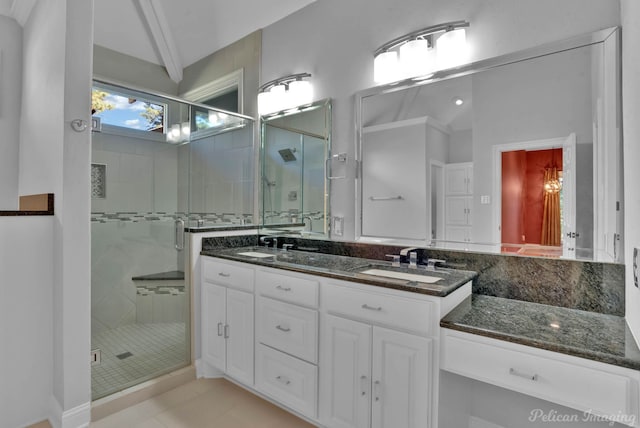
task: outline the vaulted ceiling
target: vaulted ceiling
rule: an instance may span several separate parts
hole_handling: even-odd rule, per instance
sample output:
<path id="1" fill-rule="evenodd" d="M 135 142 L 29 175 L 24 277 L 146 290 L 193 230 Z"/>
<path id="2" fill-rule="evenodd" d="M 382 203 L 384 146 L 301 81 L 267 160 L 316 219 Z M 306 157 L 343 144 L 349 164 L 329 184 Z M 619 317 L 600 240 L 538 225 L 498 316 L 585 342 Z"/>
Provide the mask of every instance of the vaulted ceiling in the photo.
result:
<path id="1" fill-rule="evenodd" d="M 180 0 L 95 0 L 94 25 L 94 43 L 101 46 L 157 64 L 165 66 L 172 79 L 177 82 L 181 80 L 183 68 L 255 31 L 273 23 L 313 2 L 315 0 Z"/>
<path id="2" fill-rule="evenodd" d="M 265 27 L 306 6 L 316 0 L 179 0 L 94 0 L 94 43 L 101 46 L 163 66 L 174 81 L 179 82 L 182 78 L 182 69 L 257 30 Z M 33 6 L 37 0 L 0 0 L 0 15 L 11 16 L 23 26 L 26 22 Z"/>

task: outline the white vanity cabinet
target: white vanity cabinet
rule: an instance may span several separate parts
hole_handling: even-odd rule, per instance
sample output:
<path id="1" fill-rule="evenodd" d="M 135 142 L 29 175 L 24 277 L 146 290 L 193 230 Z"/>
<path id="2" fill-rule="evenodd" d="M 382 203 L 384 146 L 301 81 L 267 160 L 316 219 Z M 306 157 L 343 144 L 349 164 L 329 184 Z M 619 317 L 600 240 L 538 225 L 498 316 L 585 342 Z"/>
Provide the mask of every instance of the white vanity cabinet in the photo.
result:
<path id="1" fill-rule="evenodd" d="M 445 298 L 414 294 L 389 289 L 369 287 L 341 281 L 326 281 L 321 288 L 322 313 L 320 351 L 320 420 L 324 426 L 346 428 L 430 428 L 437 428 L 437 404 L 439 319 L 471 291 L 469 283 Z"/>
<path id="2" fill-rule="evenodd" d="M 256 389 L 311 419 L 317 419 L 318 383 L 318 298 L 319 280 L 310 276 L 271 269 L 259 268 L 256 271 L 257 314 L 256 323 Z"/>
<path id="3" fill-rule="evenodd" d="M 323 319 L 322 356 L 322 384 L 321 388 L 322 420 L 327 426 L 344 428 L 393 427 L 429 427 L 430 405 L 432 354 L 432 339 L 422 337 L 331 315 L 325 315 Z"/>
<path id="4" fill-rule="evenodd" d="M 640 374 L 634 370 L 559 353 L 448 329 L 443 329 L 442 359 L 442 369 L 470 378 L 579 410 L 588 414 L 604 417 L 625 417 L 617 421 L 635 427 L 639 427 L 639 390 Z"/>
<path id="5" fill-rule="evenodd" d="M 253 268 L 230 262 L 225 262 L 204 257 L 202 265 L 202 280 L 201 299 L 202 321 L 202 360 L 225 373 L 230 377 L 248 386 L 253 385 L 254 379 L 254 272 Z"/>

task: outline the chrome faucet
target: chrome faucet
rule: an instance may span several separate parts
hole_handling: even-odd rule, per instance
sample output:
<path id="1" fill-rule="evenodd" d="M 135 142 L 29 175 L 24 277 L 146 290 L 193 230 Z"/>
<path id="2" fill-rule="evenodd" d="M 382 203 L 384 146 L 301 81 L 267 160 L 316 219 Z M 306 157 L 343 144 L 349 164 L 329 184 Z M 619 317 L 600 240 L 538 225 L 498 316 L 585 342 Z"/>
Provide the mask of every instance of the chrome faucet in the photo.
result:
<path id="1" fill-rule="evenodd" d="M 426 269 L 428 270 L 435 271 L 438 263 L 442 264 L 446 263 L 446 260 L 438 259 L 434 259 L 428 258 L 427 261 Z"/>
<path id="2" fill-rule="evenodd" d="M 274 244 L 272 246 L 277 249 L 278 247 L 277 242 L 277 238 L 272 236 L 263 236 L 261 237 L 260 238 L 260 243 L 264 244 L 265 247 L 268 247 L 270 243 Z"/>
<path id="3" fill-rule="evenodd" d="M 409 248 L 405 248 L 400 251 L 400 256 L 405 256 L 403 257 L 409 256 L 409 268 L 412 269 L 417 269 L 417 251 L 418 249 L 414 247 L 407 247 Z"/>

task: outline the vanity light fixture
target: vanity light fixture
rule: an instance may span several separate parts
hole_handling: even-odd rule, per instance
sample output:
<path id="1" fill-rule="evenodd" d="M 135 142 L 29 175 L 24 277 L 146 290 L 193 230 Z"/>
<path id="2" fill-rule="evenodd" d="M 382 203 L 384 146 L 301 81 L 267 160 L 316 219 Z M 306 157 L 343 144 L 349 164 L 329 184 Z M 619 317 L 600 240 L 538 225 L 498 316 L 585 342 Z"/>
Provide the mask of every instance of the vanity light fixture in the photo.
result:
<path id="1" fill-rule="evenodd" d="M 178 144 L 183 143 L 188 141 L 190 136 L 191 130 L 191 126 L 189 121 L 185 122 L 174 124 L 170 126 L 166 134 L 166 142 L 173 144 Z"/>
<path id="2" fill-rule="evenodd" d="M 259 114 L 263 116 L 287 110 L 311 103 L 313 99 L 313 88 L 311 83 L 306 79 L 312 76 L 308 73 L 299 73 L 273 80 L 263 85 L 259 88 L 258 99 L 258 108 Z"/>
<path id="3" fill-rule="evenodd" d="M 395 39 L 382 45 L 374 53 L 374 81 L 379 84 L 383 84 L 414 77 L 427 75 L 441 69 L 452 68 L 460 65 L 466 62 L 468 58 L 468 50 L 466 42 L 466 28 L 470 25 L 467 21 L 454 21 L 425 28 Z"/>

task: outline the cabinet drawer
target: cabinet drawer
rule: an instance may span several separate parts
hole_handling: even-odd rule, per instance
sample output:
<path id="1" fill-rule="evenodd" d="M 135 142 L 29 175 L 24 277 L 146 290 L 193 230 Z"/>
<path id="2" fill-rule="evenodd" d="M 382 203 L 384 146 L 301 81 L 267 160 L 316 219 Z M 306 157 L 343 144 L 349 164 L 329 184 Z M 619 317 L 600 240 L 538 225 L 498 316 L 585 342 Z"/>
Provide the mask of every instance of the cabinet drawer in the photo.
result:
<path id="1" fill-rule="evenodd" d="M 253 268 L 240 266 L 236 264 L 230 263 L 203 257 L 202 264 L 202 275 L 203 281 L 212 283 L 225 285 L 247 291 L 253 292 L 254 288 L 254 272 Z"/>
<path id="2" fill-rule="evenodd" d="M 256 273 L 256 285 L 260 294 L 266 296 L 285 301 L 316 308 L 318 307 L 318 281 L 300 278 L 272 272 L 261 270 Z"/>
<path id="3" fill-rule="evenodd" d="M 281 302 L 261 296 L 258 301 L 258 310 L 257 337 L 259 342 L 280 350 L 315 364 L 317 360 L 318 326 L 318 315 L 317 311 Z"/>
<path id="4" fill-rule="evenodd" d="M 292 357 L 263 345 L 258 345 L 256 358 L 256 388 L 285 405 L 310 418 L 315 418 L 317 411 L 317 367 L 313 365 Z"/>
<path id="5" fill-rule="evenodd" d="M 325 284 L 323 288 L 323 304 L 329 312 L 380 324 L 405 329 L 422 334 L 429 335 L 435 334 L 434 330 L 437 324 L 435 303 L 431 302 L 406 298 L 373 292 L 358 290 L 332 284 Z"/>
<path id="6" fill-rule="evenodd" d="M 489 343 L 484 340 L 478 340 L 472 335 L 444 334 L 444 350 L 442 368 L 455 373 L 573 408 L 601 415 L 635 414 L 635 406 L 632 406 L 632 391 L 633 381 L 626 376 L 579 365 L 580 359 L 576 358 L 576 363 L 548 358 L 527 352 L 526 346 L 514 344 L 519 350 L 502 347 L 500 341 L 489 339 Z"/>

